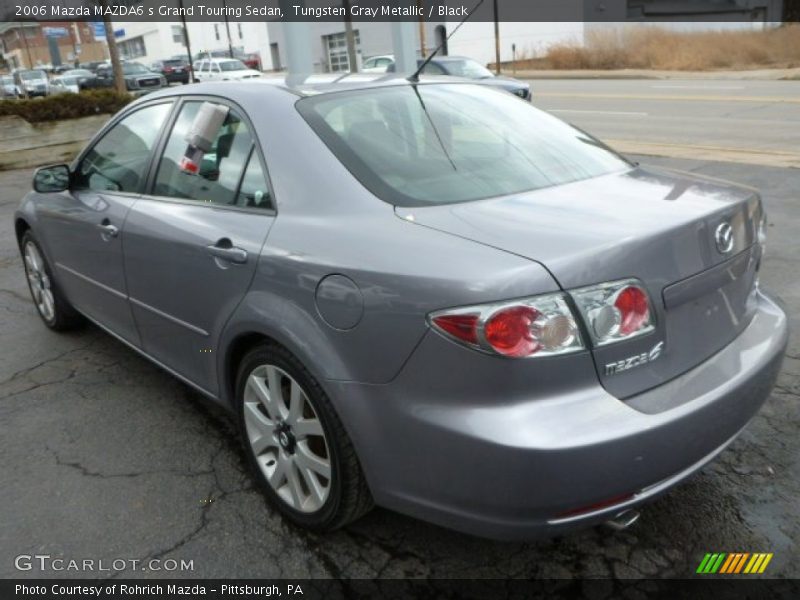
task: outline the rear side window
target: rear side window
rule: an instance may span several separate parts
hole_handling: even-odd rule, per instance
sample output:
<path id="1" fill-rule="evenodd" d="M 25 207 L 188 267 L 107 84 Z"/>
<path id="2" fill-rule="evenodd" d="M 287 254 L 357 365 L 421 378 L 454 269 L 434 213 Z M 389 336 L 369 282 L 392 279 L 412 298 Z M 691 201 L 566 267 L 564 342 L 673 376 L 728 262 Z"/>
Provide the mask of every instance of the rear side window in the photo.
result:
<path id="1" fill-rule="evenodd" d="M 185 102 L 171 133 L 159 164 L 153 194 L 220 205 L 271 208 L 266 180 L 254 148 L 254 139 L 247 125 L 235 111 L 231 110 L 212 145 L 211 151 L 205 154 L 197 174 L 191 174 L 179 169 L 179 163 L 187 148 L 186 136 L 202 103 L 198 102 Z"/>
<path id="2" fill-rule="evenodd" d="M 162 103 L 140 109 L 125 117 L 111 128 L 89 151 L 78 166 L 74 184 L 77 189 L 88 189 L 98 191 L 138 192 L 143 181 L 153 147 L 173 103 Z"/>
<path id="3" fill-rule="evenodd" d="M 376 196 L 394 205 L 419 206 L 461 202 L 512 194 L 563 184 L 630 168 L 629 163 L 595 139 L 506 92 L 472 84 L 422 84 L 369 89 L 307 97 L 296 103 L 297 109 L 343 164 Z"/>

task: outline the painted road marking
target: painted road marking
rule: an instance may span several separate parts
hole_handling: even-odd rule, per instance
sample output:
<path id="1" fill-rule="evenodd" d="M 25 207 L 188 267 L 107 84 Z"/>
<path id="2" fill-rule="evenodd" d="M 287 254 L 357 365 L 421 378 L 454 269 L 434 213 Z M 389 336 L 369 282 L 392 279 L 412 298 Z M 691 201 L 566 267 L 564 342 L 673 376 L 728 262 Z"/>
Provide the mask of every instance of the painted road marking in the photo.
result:
<path id="1" fill-rule="evenodd" d="M 618 115 L 629 116 L 648 116 L 650 113 L 642 112 L 618 111 L 587 110 L 567 109 L 552 109 L 548 112 L 557 113 L 571 113 L 594 114 Z"/>
<path id="2" fill-rule="evenodd" d="M 754 148 L 726 147 L 686 144 L 677 144 L 653 141 L 649 142 L 634 140 L 604 139 L 605 143 L 616 150 L 626 154 L 636 154 L 667 157 L 742 163 L 778 167 L 800 168 L 800 152 L 783 152 Z"/>
<path id="3" fill-rule="evenodd" d="M 651 87 L 655 89 L 688 89 L 701 90 L 705 89 L 722 90 L 730 90 L 745 89 L 745 86 L 738 86 L 730 85 L 732 86 L 716 85 L 701 85 L 697 86 L 689 85 L 652 85 Z"/>
<path id="4" fill-rule="evenodd" d="M 576 98 L 595 99 L 630 100 L 686 101 L 721 102 L 779 103 L 787 103 L 800 104 L 800 96 L 795 97 L 777 96 L 730 96 L 708 95 L 667 95 L 633 94 L 593 93 L 535 92 L 533 98 L 535 103 L 537 98 L 547 97 L 552 98 L 563 98 L 572 99 Z"/>

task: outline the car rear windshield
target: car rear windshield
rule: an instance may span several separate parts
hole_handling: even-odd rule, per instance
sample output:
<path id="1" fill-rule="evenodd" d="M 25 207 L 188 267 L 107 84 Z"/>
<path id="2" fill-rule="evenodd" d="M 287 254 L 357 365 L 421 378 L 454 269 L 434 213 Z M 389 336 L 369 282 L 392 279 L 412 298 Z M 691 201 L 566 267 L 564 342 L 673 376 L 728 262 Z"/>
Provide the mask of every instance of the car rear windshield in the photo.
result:
<path id="1" fill-rule="evenodd" d="M 246 70 L 247 68 L 240 60 L 232 59 L 231 60 L 221 61 L 218 63 L 220 67 L 221 71 L 233 71 Z"/>
<path id="2" fill-rule="evenodd" d="M 31 70 L 25 71 L 20 72 L 20 78 L 23 80 L 28 80 L 47 79 L 47 75 L 44 71 L 36 70 Z"/>
<path id="3" fill-rule="evenodd" d="M 558 185 L 629 169 L 632 165 L 592 137 L 537 109 L 507 92 L 473 84 L 419 84 L 387 87 L 312 96 L 300 100 L 296 105 L 300 113 L 341 162 L 374 194 L 385 201 L 398 206 L 422 206 L 462 202 L 512 194 Z"/>

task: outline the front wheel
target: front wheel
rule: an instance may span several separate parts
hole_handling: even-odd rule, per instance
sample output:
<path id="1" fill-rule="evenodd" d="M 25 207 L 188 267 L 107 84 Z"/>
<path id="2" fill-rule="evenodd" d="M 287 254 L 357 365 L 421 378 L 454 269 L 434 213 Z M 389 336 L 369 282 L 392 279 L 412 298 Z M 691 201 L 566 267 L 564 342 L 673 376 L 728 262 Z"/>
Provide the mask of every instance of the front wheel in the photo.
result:
<path id="1" fill-rule="evenodd" d="M 237 404 L 240 428 L 248 460 L 266 496 L 283 515 L 296 524 L 317 531 L 333 530 L 356 520 L 371 508 L 372 500 L 354 449 L 341 423 L 324 391 L 296 357 L 280 346 L 264 344 L 251 350 L 242 360 L 237 381 Z"/>
<path id="2" fill-rule="evenodd" d="M 75 311 L 63 295 L 53 277 L 52 271 L 32 233 L 28 231 L 24 235 L 21 242 L 21 247 L 25 271 L 30 292 L 38 313 L 47 327 L 57 331 L 69 330 L 78 326 L 84 322 L 80 314 Z"/>

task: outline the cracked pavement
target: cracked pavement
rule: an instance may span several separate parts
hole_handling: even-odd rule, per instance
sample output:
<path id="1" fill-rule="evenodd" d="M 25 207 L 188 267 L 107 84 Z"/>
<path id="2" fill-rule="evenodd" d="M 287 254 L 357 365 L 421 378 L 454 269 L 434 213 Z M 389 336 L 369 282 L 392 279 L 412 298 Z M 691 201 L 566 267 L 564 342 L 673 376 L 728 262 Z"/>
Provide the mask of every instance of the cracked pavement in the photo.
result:
<path id="1" fill-rule="evenodd" d="M 31 170 L 0 173 L 0 476 L 0 577 L 83 576 L 77 572 L 15 571 L 14 557 L 20 554 L 49 554 L 54 557 L 104 559 L 193 559 L 194 571 L 182 573 L 139 571 L 90 573 L 86 576 L 147 577 L 162 576 L 295 578 L 318 577 L 445 577 L 626 578 L 691 576 L 706 551 L 775 552 L 767 576 L 800 577 L 796 554 L 800 531 L 800 339 L 793 333 L 777 389 L 759 415 L 727 451 L 688 482 L 643 508 L 641 520 L 623 533 L 597 528 L 533 543 L 498 543 L 461 535 L 378 508 L 343 531 L 319 537 L 288 526 L 262 499 L 246 471 L 232 424 L 222 411 L 94 326 L 69 334 L 54 334 L 41 325 L 29 296 L 13 232 L 12 212 L 29 186 Z M 794 332 L 800 331 L 800 197 L 800 170 L 644 157 L 643 162 L 685 169 L 760 187 L 771 223 L 761 282 L 786 302 Z"/>

